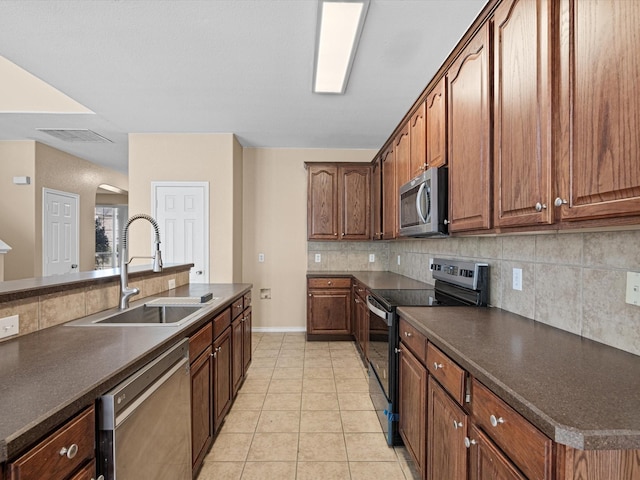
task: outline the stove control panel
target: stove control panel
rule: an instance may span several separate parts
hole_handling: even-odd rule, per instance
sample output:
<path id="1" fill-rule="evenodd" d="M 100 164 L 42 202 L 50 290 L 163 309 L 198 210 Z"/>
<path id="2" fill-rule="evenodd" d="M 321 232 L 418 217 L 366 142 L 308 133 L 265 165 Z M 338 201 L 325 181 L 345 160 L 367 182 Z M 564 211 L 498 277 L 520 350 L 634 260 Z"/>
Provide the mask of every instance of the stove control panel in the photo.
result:
<path id="1" fill-rule="evenodd" d="M 440 280 L 475 290 L 483 289 L 488 279 L 488 264 L 476 262 L 468 261 L 435 258 L 431 267 L 434 279 Z"/>

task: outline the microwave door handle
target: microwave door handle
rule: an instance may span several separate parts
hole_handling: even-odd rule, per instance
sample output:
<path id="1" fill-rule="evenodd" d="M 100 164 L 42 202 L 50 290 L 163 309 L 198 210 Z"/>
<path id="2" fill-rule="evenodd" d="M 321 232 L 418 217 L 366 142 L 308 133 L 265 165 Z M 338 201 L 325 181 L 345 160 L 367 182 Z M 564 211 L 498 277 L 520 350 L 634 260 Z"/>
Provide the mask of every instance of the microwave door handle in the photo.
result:
<path id="1" fill-rule="evenodd" d="M 416 196 L 416 206 L 417 212 L 419 216 L 422 221 L 422 223 L 427 223 L 427 219 L 425 215 L 423 214 L 422 209 L 421 203 L 422 197 L 426 192 L 426 183 L 422 183 L 420 186 Z"/>

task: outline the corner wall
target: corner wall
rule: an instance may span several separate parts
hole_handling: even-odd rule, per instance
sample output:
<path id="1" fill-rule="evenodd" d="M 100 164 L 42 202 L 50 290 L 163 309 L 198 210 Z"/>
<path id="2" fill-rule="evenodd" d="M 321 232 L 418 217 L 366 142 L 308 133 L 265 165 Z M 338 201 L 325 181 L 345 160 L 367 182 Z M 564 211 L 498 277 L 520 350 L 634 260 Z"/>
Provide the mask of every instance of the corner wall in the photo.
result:
<path id="1" fill-rule="evenodd" d="M 375 154 L 373 150 L 244 148 L 243 221 L 243 281 L 254 284 L 253 301 L 253 328 L 259 330 L 304 330 L 306 323 L 307 219 L 307 175 L 304 165 L 304 161 L 319 162 L 369 162 Z M 260 289 L 271 289 L 271 299 L 260 299 Z M 258 253 L 263 253 L 266 259 L 263 263 L 258 262 Z"/>

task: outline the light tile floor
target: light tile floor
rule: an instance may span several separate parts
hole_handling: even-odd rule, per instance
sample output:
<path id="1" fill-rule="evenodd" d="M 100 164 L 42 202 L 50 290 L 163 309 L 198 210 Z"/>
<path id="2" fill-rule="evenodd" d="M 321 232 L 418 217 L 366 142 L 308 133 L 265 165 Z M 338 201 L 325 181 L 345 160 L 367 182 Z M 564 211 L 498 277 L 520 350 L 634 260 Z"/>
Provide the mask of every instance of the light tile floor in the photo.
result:
<path id="1" fill-rule="evenodd" d="M 380 478 L 386 480 L 416 480 L 418 476 L 405 447 L 388 448 L 368 394 L 368 378 L 353 342 L 307 342 L 303 333 L 253 333 L 253 358 L 244 383 L 209 454 L 205 459 L 198 480 L 271 480 L 359 480 Z"/>

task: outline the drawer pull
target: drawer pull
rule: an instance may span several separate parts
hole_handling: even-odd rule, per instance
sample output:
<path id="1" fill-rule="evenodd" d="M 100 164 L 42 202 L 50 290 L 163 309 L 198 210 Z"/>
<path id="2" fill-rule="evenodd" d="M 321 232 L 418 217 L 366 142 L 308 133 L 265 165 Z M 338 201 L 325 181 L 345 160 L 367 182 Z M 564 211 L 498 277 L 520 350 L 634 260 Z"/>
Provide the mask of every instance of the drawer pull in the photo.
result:
<path id="1" fill-rule="evenodd" d="M 440 364 L 436 362 L 434 362 L 433 367 L 434 365 L 434 370 L 442 369 L 443 368 L 443 364 Z"/>
<path id="2" fill-rule="evenodd" d="M 474 440 L 469 438 L 470 437 L 465 437 L 464 442 L 466 448 L 470 448 L 472 445 L 476 445 L 478 443 Z"/>
<path id="3" fill-rule="evenodd" d="M 455 420 L 453 420 L 453 423 L 454 429 L 462 428 L 463 427 L 463 423 L 462 422 L 458 422 Z"/>
<path id="4" fill-rule="evenodd" d="M 414 335 L 410 332 L 406 332 L 406 330 L 404 333 L 405 337 L 411 337 Z"/>
<path id="5" fill-rule="evenodd" d="M 491 415 L 490 418 L 490 422 L 493 427 L 497 427 L 500 424 L 505 423 L 505 421 L 502 417 L 496 418 L 495 415 Z"/>
<path id="6" fill-rule="evenodd" d="M 398 348 L 396 348 L 394 349 L 396 354 L 398 354 L 402 352 L 402 350 Z"/>
<path id="7" fill-rule="evenodd" d="M 328 285 L 332 285 L 332 282 L 330 281 L 327 282 Z"/>
<path id="8" fill-rule="evenodd" d="M 77 444 L 72 444 L 68 449 L 65 447 L 62 448 L 59 453 L 60 456 L 65 456 L 69 459 L 73 459 L 76 455 L 78 452 L 78 448 Z"/>

